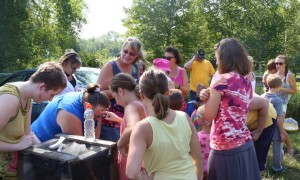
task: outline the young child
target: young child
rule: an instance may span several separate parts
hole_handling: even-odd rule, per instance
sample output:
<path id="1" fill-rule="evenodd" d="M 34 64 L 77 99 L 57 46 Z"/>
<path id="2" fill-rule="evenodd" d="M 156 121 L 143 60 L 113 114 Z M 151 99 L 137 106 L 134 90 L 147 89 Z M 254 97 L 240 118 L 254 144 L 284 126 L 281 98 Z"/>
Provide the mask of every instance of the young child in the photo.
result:
<path id="1" fill-rule="evenodd" d="M 158 69 L 162 70 L 167 76 L 168 81 L 168 85 L 169 89 L 175 89 L 175 87 L 174 83 L 171 79 L 171 78 L 168 77 L 168 75 L 170 72 L 171 71 L 169 61 L 166 59 L 160 58 L 156 58 L 158 59 L 154 59 L 153 62 L 153 66 Z"/>
<path id="2" fill-rule="evenodd" d="M 269 88 L 267 84 L 267 76 L 270 74 L 275 74 L 277 72 L 276 63 L 275 65 L 275 61 L 276 60 L 272 59 L 268 61 L 267 66 L 267 71 L 264 72 L 263 76 L 262 81 L 264 88 L 264 92 L 268 92 Z"/>
<path id="3" fill-rule="evenodd" d="M 204 103 L 200 100 L 199 95 L 201 90 L 206 88 L 202 83 L 198 83 L 196 89 L 197 89 L 196 100 L 197 101 L 193 102 L 194 109 L 190 116 L 192 121 L 196 128 L 196 129 L 198 133 L 201 129 L 201 127 L 199 123 L 195 117 L 196 117 L 198 107 L 202 105 Z"/>
<path id="4" fill-rule="evenodd" d="M 171 89 L 168 91 L 170 91 L 169 95 L 170 105 L 170 109 L 175 110 L 181 110 L 183 105 L 183 99 L 182 92 L 178 89 Z"/>
<path id="5" fill-rule="evenodd" d="M 283 113 L 282 100 L 276 94 L 278 91 L 280 87 L 281 89 L 282 83 L 281 78 L 277 75 L 273 74 L 269 74 L 267 78 L 267 84 L 269 88 L 269 91 L 261 95 L 263 97 L 270 100 L 270 101 L 273 105 L 276 111 L 277 115 L 277 117 L 275 123 L 275 130 L 273 136 L 273 165 L 272 170 L 275 172 L 282 172 L 284 169 L 281 164 L 283 159 L 283 151 L 282 142 L 284 142 L 285 136 L 285 135 L 283 127 Z"/>
<path id="6" fill-rule="evenodd" d="M 211 148 L 210 147 L 210 138 L 211 122 L 205 121 L 205 119 L 203 117 L 204 107 L 205 109 L 204 105 L 202 105 L 198 107 L 196 114 L 196 118 L 198 122 L 201 127 L 201 131 L 198 132 L 198 138 L 201 148 L 203 159 L 204 164 L 203 165 L 203 180 L 207 180 L 208 179 L 207 172 L 208 163 L 208 159 L 210 152 Z"/>
<path id="7" fill-rule="evenodd" d="M 17 178 L 17 173 L 18 151 L 25 149 L 39 142 L 36 136 L 32 133 L 30 128 L 31 118 L 31 111 L 32 99 L 37 103 L 48 100 L 52 100 L 53 97 L 61 92 L 66 87 L 67 81 L 61 66 L 57 63 L 53 62 L 46 62 L 40 66 L 36 72 L 32 75 L 28 81 L 9 83 L 0 87 L 0 179 L 12 179 Z"/>
<path id="8" fill-rule="evenodd" d="M 204 114 L 203 118 L 208 121 L 212 121 L 212 127 L 210 137 L 211 152 L 209 157 L 208 168 L 208 179 L 242 179 L 246 180 L 261 179 L 260 172 L 258 166 L 254 145 L 252 140 L 251 133 L 246 125 L 247 114 L 249 110 L 249 105 L 253 96 L 251 82 L 245 77 L 251 70 L 252 65 L 248 58 L 248 53 L 244 46 L 237 40 L 233 38 L 227 38 L 222 40 L 217 44 L 215 46 L 216 61 L 218 66 L 218 72 L 213 76 L 209 90 L 210 95 L 205 104 Z"/>
<path id="9" fill-rule="evenodd" d="M 133 77 L 129 74 L 124 73 L 120 73 L 115 75 L 112 80 L 110 84 L 110 88 L 112 95 L 115 99 L 118 105 L 124 106 L 124 116 L 121 121 L 120 132 L 120 138 L 117 143 L 119 151 L 119 180 L 126 180 L 126 176 L 125 171 L 126 169 L 127 157 L 129 142 L 132 130 L 136 124 L 138 122 L 146 117 L 146 111 L 140 99 L 139 94 L 137 89 L 137 85 Z M 109 117 L 105 118 L 112 120 L 115 116 L 117 120 L 119 118 L 111 112 L 106 112 Z"/>

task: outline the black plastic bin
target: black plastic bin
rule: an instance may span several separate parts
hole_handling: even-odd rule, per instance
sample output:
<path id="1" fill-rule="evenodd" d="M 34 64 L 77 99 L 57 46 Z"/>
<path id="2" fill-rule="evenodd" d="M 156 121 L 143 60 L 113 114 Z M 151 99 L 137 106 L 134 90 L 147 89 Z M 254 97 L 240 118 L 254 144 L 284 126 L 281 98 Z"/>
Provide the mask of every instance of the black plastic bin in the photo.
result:
<path id="1" fill-rule="evenodd" d="M 20 161 L 19 162 L 18 171 L 19 179 L 47 179 L 74 179 L 87 180 L 91 179 L 110 180 L 118 179 L 117 160 L 117 148 L 115 142 L 99 140 L 91 141 L 85 141 L 84 137 L 71 135 L 59 134 L 56 138 L 19 152 L 19 157 Z M 58 140 L 59 136 L 65 136 L 66 138 L 63 143 L 63 148 L 61 152 L 49 149 L 49 145 L 53 144 Z"/>

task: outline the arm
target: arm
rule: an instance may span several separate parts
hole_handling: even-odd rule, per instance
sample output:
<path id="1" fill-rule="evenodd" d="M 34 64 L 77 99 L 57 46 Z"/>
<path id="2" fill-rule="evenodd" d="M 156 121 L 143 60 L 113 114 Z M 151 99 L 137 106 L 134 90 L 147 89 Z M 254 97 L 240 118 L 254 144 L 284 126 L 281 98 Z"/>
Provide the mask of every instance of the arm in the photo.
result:
<path id="1" fill-rule="evenodd" d="M 201 149 L 198 138 L 197 132 L 194 125 L 188 116 L 187 114 L 186 116 L 192 131 L 192 134 L 190 144 L 190 154 L 192 158 L 194 163 L 195 169 L 198 179 L 198 180 L 202 180 L 203 176 L 203 158 Z"/>
<path id="2" fill-rule="evenodd" d="M 204 117 L 202 117 L 208 121 L 211 121 L 217 117 L 217 115 L 221 99 L 221 94 L 219 92 L 212 88 L 210 88 L 210 93 L 209 98 L 206 102 L 205 104 Z"/>
<path id="3" fill-rule="evenodd" d="M 82 124 L 79 118 L 69 112 L 68 112 L 64 110 L 59 110 L 57 114 L 56 121 L 57 123 L 60 127 L 63 133 L 74 135 L 78 135 L 81 136 L 83 135 L 82 128 Z"/>
<path id="4" fill-rule="evenodd" d="M 0 131 L 5 128 L 10 119 L 16 115 L 17 110 L 19 106 L 19 101 L 17 97 L 13 95 L 8 94 L 4 94 L 0 96 Z M 31 135 L 25 135 L 21 140 L 20 142 L 13 144 L 14 143 L 9 143 L 2 141 L 0 141 L 0 152 L 9 152 L 22 150 L 32 146 L 33 142 L 32 137 Z"/>
<path id="5" fill-rule="evenodd" d="M 147 141 L 147 139 L 152 139 L 152 130 L 150 124 L 149 125 L 146 121 L 144 122 L 142 121 L 137 124 L 133 130 L 130 138 L 129 151 L 126 167 L 126 173 L 127 179 L 142 179 L 142 174 L 141 169 L 143 158 L 143 157 L 148 146 Z"/>
<path id="6" fill-rule="evenodd" d="M 112 66 L 108 61 L 101 70 L 99 75 L 98 77 L 97 84 L 101 85 L 100 86 L 100 90 L 104 92 L 105 92 L 109 99 L 112 99 L 112 97 L 111 93 L 109 89 L 109 85 L 113 77 L 113 70 Z"/>
<path id="7" fill-rule="evenodd" d="M 193 63 L 196 59 L 195 55 L 193 58 L 184 64 L 184 68 L 188 71 L 190 71 L 192 69 L 192 65 Z"/>
<path id="8" fill-rule="evenodd" d="M 283 116 L 279 116 L 281 117 L 277 117 L 277 123 L 279 130 L 280 134 L 281 142 L 285 142 L 285 132 L 283 131 L 285 131 L 283 127 L 284 121 L 284 120 Z"/>
<path id="9" fill-rule="evenodd" d="M 183 86 L 180 87 L 181 92 L 182 90 L 182 95 L 184 96 L 188 94 L 189 92 L 189 85 L 187 73 L 185 69 L 183 69 Z"/>
<path id="10" fill-rule="evenodd" d="M 112 112 L 107 111 L 103 112 L 106 114 L 105 119 L 108 120 L 115 122 L 119 124 L 121 124 L 122 120 L 122 118 L 121 118 Z"/>
<path id="11" fill-rule="evenodd" d="M 31 100 L 31 105 L 29 110 L 26 115 L 26 119 L 28 120 L 26 125 L 25 128 L 25 134 L 27 135 L 31 134 L 31 129 L 30 124 L 31 126 L 31 120 L 32 106 L 32 101 L 34 100 Z"/>
<path id="12" fill-rule="evenodd" d="M 282 92 L 289 94 L 296 94 L 297 92 L 296 78 L 295 77 L 293 74 L 291 74 L 287 77 L 289 78 L 287 79 L 291 87 L 291 89 L 289 89 L 281 87 L 280 90 Z"/>
<path id="13" fill-rule="evenodd" d="M 0 152 L 13 152 L 23 150 L 27 148 L 32 146 L 33 144 L 33 139 L 32 135 L 25 135 L 21 140 L 21 141 L 15 144 L 3 142 L 4 141 L 0 141 Z"/>
<path id="14" fill-rule="evenodd" d="M 118 141 L 117 145 L 118 145 L 119 150 L 123 148 L 129 144 L 130 136 L 134 127 L 138 121 L 139 122 L 143 117 L 141 117 L 139 113 L 139 108 L 132 104 L 130 105 L 128 105 L 125 109 L 125 117 L 127 124 L 127 125 L 123 133 Z"/>
<path id="15" fill-rule="evenodd" d="M 257 120 L 258 124 L 257 129 L 256 129 L 251 132 L 253 140 L 254 141 L 258 140 L 258 139 L 260 136 L 265 127 L 265 125 L 267 118 L 269 106 L 269 102 L 267 99 L 260 97 L 256 95 L 254 95 L 252 100 L 250 104 L 249 109 L 251 111 L 258 111 L 258 118 Z"/>
<path id="16" fill-rule="evenodd" d="M 277 112 L 277 124 L 279 129 L 281 141 L 284 142 L 285 142 L 285 131 L 283 127 L 284 121 L 285 113 L 283 113 L 283 107 L 282 109 L 283 104 L 281 100 L 280 103 L 279 101 L 277 105 L 277 103 L 275 104 L 274 102 L 274 108 L 277 109 L 275 110 L 280 112 Z"/>

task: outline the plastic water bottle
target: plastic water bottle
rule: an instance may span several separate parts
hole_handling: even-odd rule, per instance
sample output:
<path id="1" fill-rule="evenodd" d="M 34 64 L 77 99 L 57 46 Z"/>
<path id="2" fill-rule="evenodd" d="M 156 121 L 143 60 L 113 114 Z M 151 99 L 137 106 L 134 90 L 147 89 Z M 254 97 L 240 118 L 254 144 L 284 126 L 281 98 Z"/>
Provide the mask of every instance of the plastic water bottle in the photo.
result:
<path id="1" fill-rule="evenodd" d="M 95 140 L 95 126 L 94 117 L 94 113 L 92 109 L 92 105 L 89 103 L 87 103 L 85 107 L 86 107 L 84 114 L 85 121 L 84 122 L 84 136 L 86 140 Z"/>

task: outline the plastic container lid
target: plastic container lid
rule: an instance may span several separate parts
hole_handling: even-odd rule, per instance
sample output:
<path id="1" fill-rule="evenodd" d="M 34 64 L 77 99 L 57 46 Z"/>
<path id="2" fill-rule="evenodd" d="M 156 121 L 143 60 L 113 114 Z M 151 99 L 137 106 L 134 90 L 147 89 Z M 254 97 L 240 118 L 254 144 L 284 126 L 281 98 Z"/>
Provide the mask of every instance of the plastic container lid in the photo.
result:
<path id="1" fill-rule="evenodd" d="M 298 122 L 292 118 L 286 118 L 284 121 L 283 128 L 287 131 L 298 131 L 299 127 L 298 126 Z"/>

